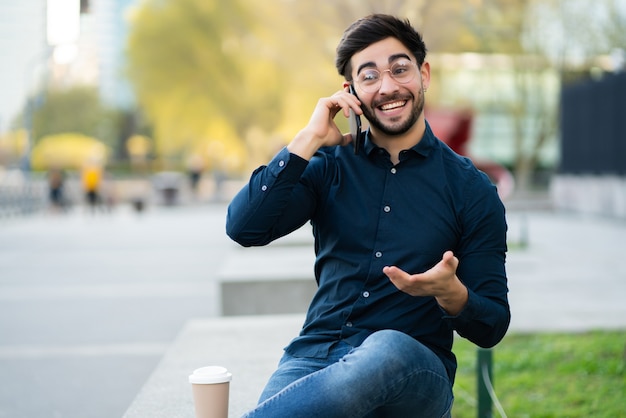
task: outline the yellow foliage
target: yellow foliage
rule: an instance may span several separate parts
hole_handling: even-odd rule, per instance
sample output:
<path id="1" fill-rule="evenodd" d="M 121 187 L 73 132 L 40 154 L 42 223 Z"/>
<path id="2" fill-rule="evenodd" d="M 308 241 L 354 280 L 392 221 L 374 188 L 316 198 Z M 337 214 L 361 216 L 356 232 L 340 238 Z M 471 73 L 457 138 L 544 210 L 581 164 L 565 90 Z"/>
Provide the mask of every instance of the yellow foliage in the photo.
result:
<path id="1" fill-rule="evenodd" d="M 32 150 L 31 161 L 33 169 L 38 170 L 46 170 L 51 168 L 74 169 L 79 169 L 88 164 L 104 166 L 106 163 L 109 151 L 106 145 L 94 138 L 79 134 L 71 133 L 52 135 L 42 138 Z"/>
<path id="2" fill-rule="evenodd" d="M 150 140 L 146 137 L 142 135 L 133 135 L 129 137 L 126 143 L 127 153 L 132 157 L 143 157 L 147 156 L 151 149 L 151 145 Z"/>
<path id="3" fill-rule="evenodd" d="M 285 16 L 295 12 L 291 6 L 281 1 L 259 2 L 244 0 L 227 2 L 190 0 L 164 1 L 149 1 L 133 15 L 134 28 L 129 41 L 129 72 L 136 88 L 139 101 L 153 124 L 155 153 L 160 156 L 173 157 L 186 155 L 200 143 L 217 140 L 227 148 L 229 167 L 247 167 L 247 163 L 274 150 L 278 137 L 292 137 L 306 122 L 318 98 L 339 88 L 333 66 L 332 51 L 325 47 L 309 49 L 306 45 L 319 42 L 298 21 Z M 289 95 L 306 105 L 293 106 L 284 99 Z M 253 143 L 248 139 L 252 129 L 263 132 Z M 334 74 L 333 84 L 328 83 L 328 74 Z M 228 133 L 222 126 L 228 125 Z M 283 13 L 276 13 L 278 7 Z"/>
<path id="4" fill-rule="evenodd" d="M 196 138 L 189 149 L 188 154 L 200 156 L 205 163 L 205 167 L 210 170 L 217 170 L 229 173 L 234 174 L 242 169 L 246 158 L 246 150 L 237 135 L 229 121 L 222 118 L 213 118 L 208 121 L 203 135 Z"/>

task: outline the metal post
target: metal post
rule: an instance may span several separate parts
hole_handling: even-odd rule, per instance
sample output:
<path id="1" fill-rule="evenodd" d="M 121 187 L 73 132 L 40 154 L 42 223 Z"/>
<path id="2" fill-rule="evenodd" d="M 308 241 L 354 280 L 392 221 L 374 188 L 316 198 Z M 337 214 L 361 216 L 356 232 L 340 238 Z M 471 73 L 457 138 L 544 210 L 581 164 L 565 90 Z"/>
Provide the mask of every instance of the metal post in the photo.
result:
<path id="1" fill-rule="evenodd" d="M 492 402 L 489 390 L 493 387 L 492 364 L 492 349 L 477 348 L 477 355 L 476 369 L 477 383 L 478 406 L 477 417 L 480 418 L 492 418 Z"/>

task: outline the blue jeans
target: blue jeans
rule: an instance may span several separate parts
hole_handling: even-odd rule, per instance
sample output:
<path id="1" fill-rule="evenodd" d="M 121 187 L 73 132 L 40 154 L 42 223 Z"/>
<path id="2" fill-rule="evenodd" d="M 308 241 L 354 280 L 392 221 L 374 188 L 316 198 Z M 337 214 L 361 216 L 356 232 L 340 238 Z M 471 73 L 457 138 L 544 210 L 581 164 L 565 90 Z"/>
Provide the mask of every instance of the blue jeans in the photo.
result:
<path id="1" fill-rule="evenodd" d="M 433 352 L 410 336 L 395 330 L 384 330 L 373 333 L 358 347 L 354 348 L 343 342 L 334 346 L 328 357 L 323 359 L 295 357 L 285 353 L 263 392 L 256 408 L 245 415 L 244 418 L 334 418 L 372 418 L 376 417 L 395 418 L 449 418 L 453 400 L 452 388 L 443 364 Z"/>

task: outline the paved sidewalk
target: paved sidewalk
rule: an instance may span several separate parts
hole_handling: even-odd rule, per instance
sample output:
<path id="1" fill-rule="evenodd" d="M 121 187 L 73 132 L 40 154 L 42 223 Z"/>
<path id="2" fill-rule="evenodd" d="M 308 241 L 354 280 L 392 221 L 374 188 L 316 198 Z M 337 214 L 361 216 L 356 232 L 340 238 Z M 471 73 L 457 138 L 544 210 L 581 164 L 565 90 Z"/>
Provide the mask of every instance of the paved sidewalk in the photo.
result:
<path id="1" fill-rule="evenodd" d="M 509 241 L 513 243 L 526 233 L 528 240 L 527 248 L 515 248 L 514 243 L 507 256 L 507 270 L 510 292 L 509 296 L 512 313 L 511 332 L 542 331 L 582 331 L 592 329 L 609 329 L 626 328 L 626 305 L 623 300 L 626 290 L 626 265 L 623 261 L 623 253 L 626 246 L 626 222 L 571 214 L 543 212 L 519 213 L 509 213 Z"/>

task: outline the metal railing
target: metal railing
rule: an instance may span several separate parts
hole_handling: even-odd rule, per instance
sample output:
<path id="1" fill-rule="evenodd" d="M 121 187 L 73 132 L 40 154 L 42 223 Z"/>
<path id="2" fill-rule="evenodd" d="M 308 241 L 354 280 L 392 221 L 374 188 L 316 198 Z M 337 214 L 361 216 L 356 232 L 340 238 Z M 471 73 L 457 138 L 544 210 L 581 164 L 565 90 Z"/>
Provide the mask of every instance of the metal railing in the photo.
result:
<path id="1" fill-rule="evenodd" d="M 501 418 L 507 418 L 506 414 L 497 397 L 495 391 L 493 384 L 493 354 L 492 349 L 477 348 L 477 355 L 476 367 L 477 385 L 478 404 L 477 415 L 478 418 L 492 418 L 492 405 L 495 405 Z"/>
<path id="2" fill-rule="evenodd" d="M 45 182 L 39 179 L 33 179 L 23 178 L 12 181 L 0 181 L 0 219 L 5 218 L 28 215 L 36 213 L 44 209 L 46 205 L 47 194 L 47 188 Z"/>

